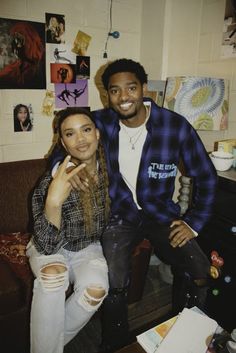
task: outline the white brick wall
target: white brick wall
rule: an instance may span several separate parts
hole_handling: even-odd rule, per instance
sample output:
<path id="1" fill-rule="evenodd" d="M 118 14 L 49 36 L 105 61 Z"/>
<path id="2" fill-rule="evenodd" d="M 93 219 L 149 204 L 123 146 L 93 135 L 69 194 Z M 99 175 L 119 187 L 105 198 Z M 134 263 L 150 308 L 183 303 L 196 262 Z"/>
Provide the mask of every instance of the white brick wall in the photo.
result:
<path id="1" fill-rule="evenodd" d="M 220 50 L 225 4 L 225 0 L 113 0 L 113 29 L 119 31 L 121 35 L 119 39 L 110 38 L 108 45 L 108 60 L 120 57 L 132 58 L 141 62 L 144 66 L 151 79 L 164 79 L 169 76 L 176 75 L 197 75 L 227 78 L 230 80 L 230 98 L 229 129 L 223 132 L 209 131 L 198 132 L 208 150 L 212 150 L 214 141 L 218 139 L 236 137 L 236 59 L 220 59 Z M 66 18 L 66 43 L 72 43 L 79 29 L 91 35 L 92 39 L 87 53 L 91 58 L 91 78 L 89 82 L 89 104 L 93 110 L 102 107 L 101 101 L 93 79 L 97 71 L 106 61 L 102 56 L 109 25 L 109 10 L 110 0 L 1 0 L 1 17 L 31 20 L 41 22 L 45 22 L 45 12 L 64 14 Z M 45 90 L 0 90 L 0 162 L 44 157 L 49 149 L 52 141 L 52 119 L 41 114 L 42 101 L 45 94 Z M 34 112 L 34 129 L 31 134 L 13 132 L 12 106 L 22 100 L 33 104 Z M 54 88 L 49 82 L 48 88 Z M 46 75 L 49 79 L 49 68 Z"/>
<path id="2" fill-rule="evenodd" d="M 92 37 L 87 53 L 91 58 L 91 77 L 89 81 L 89 104 L 92 109 L 102 108 L 99 93 L 94 82 L 94 77 L 98 69 L 109 60 L 120 57 L 129 57 L 139 61 L 140 51 L 141 19 L 142 11 L 142 0 L 113 0 L 113 29 L 119 31 L 121 35 L 119 39 L 113 39 L 111 36 L 108 43 L 108 59 L 103 59 L 103 53 L 109 25 L 109 12 L 110 0 L 8 0 L 0 0 L 1 13 L 0 17 L 16 19 L 21 19 L 45 23 L 45 13 L 56 13 L 65 15 L 66 25 L 66 44 L 73 44 L 76 35 L 79 30 L 86 32 Z M 19 160 L 24 160 L 34 158 L 41 158 L 47 153 L 51 145 L 52 139 L 52 118 L 43 115 L 41 111 L 43 99 L 45 95 L 45 90 L 0 90 L 0 162 Z M 32 103 L 34 114 L 34 127 L 32 132 L 22 133 L 14 133 L 13 122 L 13 106 L 18 103 Z M 49 68 L 49 61 L 47 58 L 47 88 L 53 90 L 54 86 L 50 83 Z M 46 48 L 48 52 L 49 47 L 47 44 Z"/>

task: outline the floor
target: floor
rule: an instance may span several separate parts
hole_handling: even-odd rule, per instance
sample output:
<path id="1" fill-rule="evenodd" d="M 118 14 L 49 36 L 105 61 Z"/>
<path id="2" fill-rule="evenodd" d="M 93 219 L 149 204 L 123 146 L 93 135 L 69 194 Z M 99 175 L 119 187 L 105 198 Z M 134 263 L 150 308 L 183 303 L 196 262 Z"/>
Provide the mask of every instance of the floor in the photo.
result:
<path id="1" fill-rule="evenodd" d="M 159 272 L 159 266 L 154 265 L 150 265 L 148 272 L 143 296 L 142 300 L 136 303 L 129 305 L 129 323 L 131 332 L 136 335 L 153 326 L 160 320 L 160 321 L 171 313 L 171 285 L 166 283 L 163 281 Z M 64 353 L 96 353 L 98 350 L 101 334 L 101 330 L 99 316 L 92 319 L 84 328 L 64 349 Z"/>

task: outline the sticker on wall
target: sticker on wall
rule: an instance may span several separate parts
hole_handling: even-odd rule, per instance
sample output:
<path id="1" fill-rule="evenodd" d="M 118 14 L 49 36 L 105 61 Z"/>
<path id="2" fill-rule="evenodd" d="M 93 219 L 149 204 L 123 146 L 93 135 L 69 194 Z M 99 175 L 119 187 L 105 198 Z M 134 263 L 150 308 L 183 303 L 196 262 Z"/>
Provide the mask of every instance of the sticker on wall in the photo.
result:
<path id="1" fill-rule="evenodd" d="M 89 79 L 90 77 L 90 57 L 86 56 L 77 56 L 76 59 L 76 78 L 79 79 Z"/>
<path id="2" fill-rule="evenodd" d="M 55 103 L 55 95 L 53 91 L 47 90 L 45 96 L 43 100 L 42 107 L 42 114 L 47 115 L 45 116 L 50 116 L 52 117 L 54 113 Z"/>
<path id="3" fill-rule="evenodd" d="M 78 31 L 78 32 L 75 39 L 74 44 L 72 51 L 73 52 L 78 55 L 85 56 L 87 52 L 88 47 L 91 40 L 91 36 L 81 31 Z"/>
<path id="4" fill-rule="evenodd" d="M 47 13 L 45 15 L 46 26 L 45 24 L 46 40 L 47 43 L 64 44 L 65 42 L 65 16 L 63 15 Z"/>
<path id="5" fill-rule="evenodd" d="M 13 110 L 14 124 L 14 132 L 27 132 L 32 130 L 33 128 L 33 114 L 32 105 L 30 104 L 24 104 L 20 103 L 16 105 L 15 105 Z"/>
<path id="6" fill-rule="evenodd" d="M 36 22 L 6 19 L 0 18 L 0 89 L 46 89 L 45 57 L 45 24 Z"/>
<path id="7" fill-rule="evenodd" d="M 76 81 L 76 65 L 68 64 L 62 64 L 64 63 L 58 64 L 52 64 L 51 62 L 50 66 L 51 76 L 51 83 L 75 83 Z"/>
<path id="8" fill-rule="evenodd" d="M 55 84 L 55 104 L 56 108 L 65 108 L 70 106 L 73 107 L 84 107 L 88 106 L 88 84 L 87 80 L 77 80 L 76 83 L 68 84 Z"/>
<path id="9" fill-rule="evenodd" d="M 71 47 L 67 45 L 61 45 L 51 44 L 49 49 L 50 57 L 50 62 L 53 63 L 61 63 L 76 64 L 76 54 L 75 54 L 71 52 Z"/>
<path id="10" fill-rule="evenodd" d="M 165 107 L 185 117 L 193 126 L 196 130 L 223 130 L 227 129 L 228 123 L 228 113 L 229 91 L 229 81 L 224 79 L 217 78 L 184 76 L 177 77 L 171 77 L 167 79 L 164 101 L 164 107 Z"/>

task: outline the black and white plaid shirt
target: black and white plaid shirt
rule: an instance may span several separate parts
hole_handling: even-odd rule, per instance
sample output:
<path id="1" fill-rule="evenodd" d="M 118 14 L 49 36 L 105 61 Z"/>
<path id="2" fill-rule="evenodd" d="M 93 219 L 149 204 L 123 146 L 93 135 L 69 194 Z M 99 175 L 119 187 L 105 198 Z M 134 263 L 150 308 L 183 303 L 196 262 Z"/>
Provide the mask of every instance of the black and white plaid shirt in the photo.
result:
<path id="1" fill-rule="evenodd" d="M 93 206 L 94 208 L 93 220 L 95 225 L 90 234 L 86 234 L 86 232 L 82 206 L 78 191 L 72 190 L 68 198 L 63 204 L 62 209 L 61 226 L 59 230 L 46 219 L 44 210 L 48 187 L 52 179 L 53 178 L 48 172 L 42 179 L 38 186 L 34 190 L 32 201 L 32 207 L 34 222 L 34 228 L 33 241 L 36 248 L 40 253 L 47 255 L 57 253 L 60 248 L 63 247 L 70 251 L 78 251 L 86 247 L 91 243 L 99 241 L 105 227 L 105 190 L 104 181 L 99 176 L 98 189 L 101 199 L 101 203 L 97 206 L 95 196 L 92 195 Z"/>

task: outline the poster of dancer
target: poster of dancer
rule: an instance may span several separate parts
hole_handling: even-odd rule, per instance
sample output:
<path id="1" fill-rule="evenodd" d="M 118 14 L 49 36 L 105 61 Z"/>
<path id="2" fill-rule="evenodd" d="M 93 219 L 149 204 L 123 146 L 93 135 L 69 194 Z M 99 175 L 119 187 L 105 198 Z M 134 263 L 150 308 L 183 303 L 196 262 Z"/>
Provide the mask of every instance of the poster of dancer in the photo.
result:
<path id="1" fill-rule="evenodd" d="M 56 64 L 51 63 L 50 65 L 51 75 L 51 83 L 75 83 L 76 81 L 76 65 L 66 64 L 61 63 L 63 64 L 54 63 Z"/>
<path id="2" fill-rule="evenodd" d="M 77 79 L 89 79 L 90 77 L 90 57 L 86 56 L 77 56 L 76 59 L 76 75 Z"/>
<path id="3" fill-rule="evenodd" d="M 0 89 L 46 89 L 45 57 L 45 24 L 36 22 L 18 20 L 6 19 L 0 18 Z"/>
<path id="4" fill-rule="evenodd" d="M 50 63 L 61 63 L 76 64 L 76 54 L 74 54 L 71 50 L 71 46 L 67 45 L 62 45 L 64 44 L 59 45 L 55 44 L 51 44 L 49 49 L 50 57 Z"/>
<path id="5" fill-rule="evenodd" d="M 63 109 L 70 106 L 71 107 L 87 107 L 88 105 L 88 84 L 87 80 L 77 80 L 76 83 L 66 84 L 67 83 L 61 84 L 55 84 L 55 104 L 56 108 L 61 108 Z"/>

